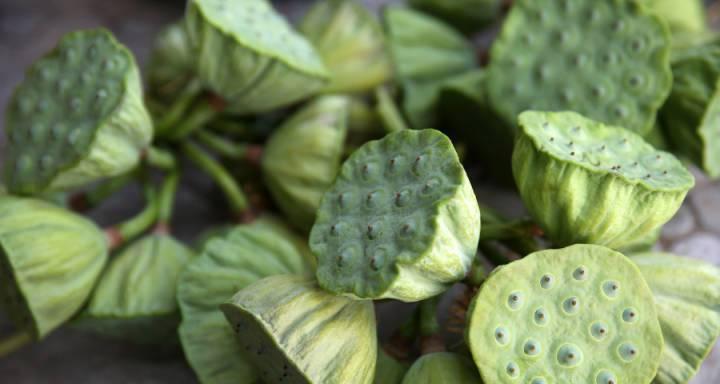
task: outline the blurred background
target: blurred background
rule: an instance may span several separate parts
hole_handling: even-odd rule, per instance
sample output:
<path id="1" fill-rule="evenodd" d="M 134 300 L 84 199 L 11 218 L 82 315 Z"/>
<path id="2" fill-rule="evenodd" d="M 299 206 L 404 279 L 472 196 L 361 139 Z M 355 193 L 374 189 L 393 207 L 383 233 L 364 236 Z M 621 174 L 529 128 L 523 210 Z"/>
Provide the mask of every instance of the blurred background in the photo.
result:
<path id="1" fill-rule="evenodd" d="M 61 35 L 72 30 L 102 26 L 108 28 L 133 51 L 142 67 L 148 57 L 154 37 L 164 25 L 182 17 L 184 0 L 0 0 L 0 122 L 4 121 L 4 107 L 14 87 L 22 80 L 24 68 L 54 46 Z M 0 360 L 0 383 L 17 384 L 43 383 L 74 384 L 106 383 L 110 384 L 195 383 L 194 373 L 186 366 L 180 349 L 165 351 L 104 339 L 66 327 L 52 334 L 42 342 L 25 348 L 10 357 Z M 664 228 L 662 248 L 687 256 L 701 258 L 720 265 L 720 184 L 711 184 L 697 172 L 698 185 L 674 220 Z M 191 173 L 185 180 L 178 197 L 174 229 L 181 239 L 190 241 L 202 230 L 222 218 L 225 210 L 223 199 L 207 199 L 215 191 L 210 181 L 201 175 Z M 102 225 L 116 222 L 139 210 L 142 205 L 140 191 L 130 187 L 91 213 L 92 218 Z M 514 192 L 488 186 L 475 191 L 480 199 L 496 207 L 502 207 L 505 214 L 515 216 L 523 214 L 522 204 Z M 692 384 L 720 384 L 720 346 L 716 348 Z M 276 7 L 294 20 L 300 17 L 311 0 L 274 0 Z M 383 4 L 401 2 L 397 0 L 362 0 L 369 7 L 377 11 Z M 0 335 L 6 335 L 12 330 L 0 313 Z M 389 310 L 386 303 L 379 306 L 378 314 L 388 318 Z M 711 19 L 717 24 L 717 12 L 711 11 Z M 0 134 L 0 156 L 2 152 L 4 136 Z M 481 44 L 488 41 L 487 36 L 477 39 Z M 397 315 L 397 308 L 392 307 L 393 314 Z"/>

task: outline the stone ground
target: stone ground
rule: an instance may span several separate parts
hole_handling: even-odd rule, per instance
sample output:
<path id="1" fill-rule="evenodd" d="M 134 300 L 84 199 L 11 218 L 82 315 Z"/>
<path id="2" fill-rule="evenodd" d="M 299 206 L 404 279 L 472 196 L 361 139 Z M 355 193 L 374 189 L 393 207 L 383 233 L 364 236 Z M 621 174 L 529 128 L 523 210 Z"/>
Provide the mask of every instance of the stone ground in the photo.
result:
<path id="1" fill-rule="evenodd" d="M 22 78 L 23 68 L 54 45 L 60 35 L 74 29 L 104 26 L 110 29 L 135 52 L 141 64 L 146 60 L 153 37 L 164 24 L 174 20 L 182 14 L 183 0 L 0 0 L 0 106 L 5 105 L 13 88 Z M 103 339 L 66 327 L 54 333 L 40 343 L 27 347 L 0 361 L 0 382 L 11 384 L 58 383 L 88 384 L 101 383 L 116 384 L 195 383 L 194 375 L 183 361 L 182 353 L 176 350 L 159 350 Z M 661 244 L 663 249 L 682 255 L 706 260 L 720 266 L 720 183 L 711 183 L 697 172 L 697 186 L 673 221 L 665 227 Z M 177 211 L 176 226 L 177 236 L 191 240 L 201 228 L 207 227 L 223 216 L 222 200 L 205 198 L 216 191 L 202 175 L 191 174 L 181 190 L 177 203 L 182 209 Z M 132 187 L 91 214 L 102 225 L 113 223 L 135 212 L 140 206 L 139 192 Z M 523 215 L 522 205 L 511 191 L 485 186 L 476 192 L 481 200 L 514 216 Z M 720 348 L 716 348 L 692 384 L 711 384 L 720 382 Z M 295 15 L 302 6 L 303 1 L 276 1 L 284 12 Z M 395 308 L 381 303 L 379 310 L 381 316 L 397 313 Z M 0 317 L 0 335 L 9 334 L 11 327 Z M 372 7 L 376 9 L 383 0 L 368 0 Z"/>

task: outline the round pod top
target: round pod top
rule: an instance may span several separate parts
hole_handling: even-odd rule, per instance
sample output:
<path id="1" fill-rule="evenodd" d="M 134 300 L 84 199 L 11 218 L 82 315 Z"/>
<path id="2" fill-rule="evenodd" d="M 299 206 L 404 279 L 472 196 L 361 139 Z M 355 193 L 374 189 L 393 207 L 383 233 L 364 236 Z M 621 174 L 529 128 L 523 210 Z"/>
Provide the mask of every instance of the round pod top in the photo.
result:
<path id="1" fill-rule="evenodd" d="M 592 245 L 575 245 L 563 249 L 542 251 L 531 254 L 520 260 L 497 269 L 481 287 L 468 312 L 468 324 L 466 336 L 475 361 L 485 383 L 536 383 L 595 384 L 650 383 L 656 373 L 663 346 L 663 339 L 651 291 L 635 265 L 623 255 L 604 247 Z"/>
<path id="2" fill-rule="evenodd" d="M 415 361 L 403 379 L 402 384 L 442 384 L 446 383 L 467 384 L 479 384 L 481 380 L 477 370 L 472 361 L 461 355 L 455 353 L 443 352 L 426 354 Z"/>
<path id="3" fill-rule="evenodd" d="M 131 244 L 111 260 L 100 279 L 91 296 L 87 306 L 75 324 L 103 335 L 139 343 L 147 343 L 177 345 L 177 328 L 180 318 L 176 297 L 176 289 L 179 273 L 195 255 L 184 245 L 167 235 L 150 235 Z"/>
<path id="4" fill-rule="evenodd" d="M 442 19 L 461 31 L 469 33 L 477 31 L 489 25 L 499 18 L 501 11 L 502 0 L 410 0 L 409 3 L 412 7 L 416 8 Z"/>
<path id="5" fill-rule="evenodd" d="M 262 279 L 240 290 L 229 303 L 222 304 L 221 308 L 232 328 L 238 334 L 238 341 L 245 354 L 251 360 L 265 382 L 317 384 L 325 383 L 362 384 L 372 383 L 375 370 L 377 347 L 375 316 L 372 301 L 357 301 L 334 295 L 320 289 L 312 279 L 291 275 L 278 275 Z"/>
<path id="6" fill-rule="evenodd" d="M 48 190 L 62 190 L 82 185 L 101 178 L 117 175 L 128 171 L 138 163 L 141 152 L 148 146 L 153 134 L 152 123 L 143 103 L 140 76 L 132 54 L 105 29 L 70 32 L 62 38 L 55 49 L 34 63 L 28 70 L 23 81 L 16 89 L 9 105 L 6 119 L 7 151 L 5 165 L 5 179 L 8 189 L 14 194 L 35 195 Z"/>
<path id="7" fill-rule="evenodd" d="M 177 93 L 193 78 L 194 63 L 196 59 L 186 32 L 184 24 L 180 22 L 171 24 L 161 31 L 155 41 L 147 70 L 147 78 L 151 91 L 162 97 L 177 97 Z"/>
<path id="8" fill-rule="evenodd" d="M 675 384 L 686 383 L 693 378 L 715 343 L 720 333 L 720 268 L 708 263 L 665 253 L 654 252 L 634 255 L 630 258 L 638 267 L 653 293 L 665 342 L 659 369 L 653 384 Z"/>
<path id="9" fill-rule="evenodd" d="M 400 362 L 385 352 L 383 348 L 379 346 L 377 353 L 377 358 L 375 374 L 373 384 L 400 384 L 409 367 L 404 363 Z"/>
<path id="10" fill-rule="evenodd" d="M 200 381 L 209 384 L 235 384 L 241 382 L 251 382 L 258 374 L 244 354 L 242 347 L 236 340 L 222 313 L 218 310 L 218 306 L 229 299 L 240 289 L 267 276 L 292 273 L 311 275 L 313 263 L 308 257 L 309 250 L 303 250 L 303 243 L 278 222 L 267 217 L 262 217 L 248 225 L 238 226 L 207 240 L 199 256 L 193 259 L 181 273 L 178 281 L 177 298 L 182 314 L 182 321 L 179 328 L 180 339 L 187 359 Z"/>
<path id="11" fill-rule="evenodd" d="M 340 92 L 361 92 L 371 90 L 387 81 L 392 75 L 392 68 L 382 29 L 374 16 L 362 4 L 355 0 L 328 0 L 315 3 L 305 16 L 298 28 L 315 47 L 331 74 L 331 82 L 322 90 L 327 93 Z"/>
<path id="12" fill-rule="evenodd" d="M 92 222 L 47 202 L 5 195 L 0 197 L 0 304 L 17 327 L 32 334 L 35 339 L 42 338 L 69 319 L 84 305 L 104 267 L 107 260 L 107 249 L 105 236 Z"/>
<path id="13" fill-rule="evenodd" d="M 615 248 L 631 245 L 653 233 L 673 216 L 694 184 L 694 178 L 681 162 L 670 153 L 656 150 L 637 135 L 625 129 L 605 125 L 572 112 L 544 112 L 526 111 L 519 116 L 521 130 L 513 154 L 513 172 L 518 188 L 529 211 L 548 233 L 551 239 L 558 244 L 589 243 L 605 245 Z"/>
<path id="14" fill-rule="evenodd" d="M 288 22 L 265 0 L 191 0 L 188 5 L 185 19 L 188 35 L 195 50 L 197 75 L 210 89 L 225 98 L 230 112 L 244 114 L 265 112 L 300 100 L 318 91 L 325 85 L 328 75 L 327 70 L 315 50 L 306 39 L 294 31 Z"/>
<path id="15" fill-rule="evenodd" d="M 322 96 L 311 102 L 291 117 L 278 129 L 273 134 L 265 145 L 262 162 L 263 176 L 274 199 L 293 224 L 304 231 L 309 231 L 312 225 L 323 194 L 331 185 L 338 173 L 346 142 L 350 102 L 345 96 Z"/>
<path id="16" fill-rule="evenodd" d="M 491 104 L 510 126 L 514 126 L 519 113 L 526 110 L 573 110 L 600 121 L 624 127 L 640 134 L 646 134 L 652 127 L 656 113 L 669 93 L 672 82 L 669 60 L 670 40 L 667 28 L 659 17 L 651 14 L 635 0 L 598 1 L 594 0 L 521 0 L 515 2 L 491 51 L 487 87 Z"/>
<path id="17" fill-rule="evenodd" d="M 470 183 L 450 140 L 440 132 L 433 130 L 402 130 L 367 143 L 354 152 L 344 164 L 333 186 L 325 193 L 310 236 L 309 246 L 318 258 L 317 277 L 320 285 L 329 291 L 363 299 L 392 298 L 408 302 L 422 300 L 443 292 L 448 285 L 463 278 L 467 273 L 475 256 L 480 230 L 480 211 Z"/>

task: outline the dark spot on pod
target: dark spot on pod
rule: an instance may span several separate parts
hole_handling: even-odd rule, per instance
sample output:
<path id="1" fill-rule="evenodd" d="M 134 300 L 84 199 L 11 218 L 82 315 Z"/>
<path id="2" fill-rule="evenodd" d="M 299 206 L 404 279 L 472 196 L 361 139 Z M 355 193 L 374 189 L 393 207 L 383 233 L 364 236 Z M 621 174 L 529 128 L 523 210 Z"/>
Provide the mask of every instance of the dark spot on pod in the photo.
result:
<path id="1" fill-rule="evenodd" d="M 636 321 L 638 317 L 637 312 L 634 308 L 628 308 L 623 311 L 622 316 L 623 320 L 627 323 L 632 323 Z"/>
<path id="2" fill-rule="evenodd" d="M 605 281 L 602 286 L 603 293 L 608 297 L 610 298 L 614 298 L 618 295 L 620 290 L 620 286 L 618 282 L 616 281 Z"/>
<path id="3" fill-rule="evenodd" d="M 394 198 L 394 202 L 396 206 L 401 207 L 406 206 L 411 196 L 411 191 L 407 189 L 403 190 L 395 193 Z"/>
<path id="4" fill-rule="evenodd" d="M 587 268 L 583 266 L 578 266 L 573 273 L 573 277 L 574 279 L 579 281 L 586 280 L 587 278 L 588 273 L 587 272 Z"/>
<path id="5" fill-rule="evenodd" d="M 531 356 L 537 356 L 541 351 L 541 347 L 540 343 L 535 340 L 531 339 L 528 339 L 525 343 L 523 347 L 523 351 L 526 355 Z"/>
<path id="6" fill-rule="evenodd" d="M 514 362 L 509 362 L 506 366 L 506 374 L 512 378 L 518 377 L 520 373 L 520 370 L 518 365 Z"/>
<path id="7" fill-rule="evenodd" d="M 338 234 L 338 224 L 333 224 L 330 229 L 330 234 L 334 236 Z"/>
<path id="8" fill-rule="evenodd" d="M 508 344 L 510 340 L 510 336 L 509 332 L 506 328 L 502 327 L 497 327 L 494 333 L 494 337 L 497 343 L 504 346 Z"/>
<path id="9" fill-rule="evenodd" d="M 545 378 L 541 377 L 534 377 L 530 383 L 531 384 L 547 384 L 547 382 Z"/>
<path id="10" fill-rule="evenodd" d="M 579 301 L 577 297 L 570 297 L 565 300 L 562 305 L 563 311 L 568 314 L 572 314 L 576 313 L 579 309 L 580 305 Z"/>
<path id="11" fill-rule="evenodd" d="M 577 346 L 569 343 L 563 345 L 558 349 L 556 357 L 559 364 L 563 366 L 570 367 L 574 367 L 580 364 L 583 359 L 583 355 L 582 350 Z"/>
<path id="12" fill-rule="evenodd" d="M 595 384 L 618 384 L 617 380 L 614 374 L 607 370 L 601 370 L 597 375 Z"/>
<path id="13" fill-rule="evenodd" d="M 597 340 L 598 341 L 602 340 L 607 337 L 607 336 L 609 332 L 608 327 L 604 324 L 600 322 L 594 322 L 590 327 L 590 333 L 593 339 Z"/>
<path id="14" fill-rule="evenodd" d="M 418 155 L 415 159 L 413 165 L 413 170 L 416 174 L 419 173 L 421 165 L 422 159 L 422 155 Z"/>
<path id="15" fill-rule="evenodd" d="M 374 207 L 376 203 L 378 193 L 376 192 L 369 192 L 366 196 L 366 205 L 369 207 Z"/>
<path id="16" fill-rule="evenodd" d="M 337 198 L 338 204 L 341 208 L 344 207 L 344 193 L 340 193 Z"/>
<path id="17" fill-rule="evenodd" d="M 622 343 L 618 348 L 618 353 L 623 361 L 629 362 L 635 359 L 639 353 L 637 348 L 633 344 L 629 343 Z"/>
<path id="18" fill-rule="evenodd" d="M 507 303 L 510 308 L 514 310 L 516 310 L 522 307 L 524 301 L 524 297 L 522 293 L 523 292 L 515 291 L 508 296 Z"/>
<path id="19" fill-rule="evenodd" d="M 548 321 L 548 315 L 544 309 L 543 308 L 539 308 L 534 312 L 533 319 L 536 325 L 545 325 Z"/>
<path id="20" fill-rule="evenodd" d="M 540 282 L 540 286 L 545 289 L 549 289 L 553 286 L 554 280 L 553 276 L 549 274 L 546 274 L 541 277 Z"/>

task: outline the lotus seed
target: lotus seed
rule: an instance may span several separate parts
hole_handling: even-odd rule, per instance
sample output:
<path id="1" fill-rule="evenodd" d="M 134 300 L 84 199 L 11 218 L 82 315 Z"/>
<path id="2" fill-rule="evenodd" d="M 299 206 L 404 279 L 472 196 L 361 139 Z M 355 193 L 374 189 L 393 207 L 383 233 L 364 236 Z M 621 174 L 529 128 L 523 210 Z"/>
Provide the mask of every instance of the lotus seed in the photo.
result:
<path id="1" fill-rule="evenodd" d="M 613 375 L 610 371 L 604 370 L 602 370 L 597 374 L 596 379 L 596 384 L 618 384 L 617 380 L 614 374 Z"/>
<path id="2" fill-rule="evenodd" d="M 573 314 L 577 312 L 579 308 L 579 299 L 576 297 L 571 297 L 566 299 L 563 303 L 563 311 L 568 314 Z"/>
<path id="3" fill-rule="evenodd" d="M 534 316 L 534 320 L 537 325 L 544 325 L 546 324 L 548 320 L 548 316 L 545 310 L 541 308 L 540 308 L 535 311 Z"/>
<path id="4" fill-rule="evenodd" d="M 576 269 L 573 273 L 573 278 L 576 280 L 586 280 L 587 278 L 587 272 L 585 267 L 581 266 Z"/>
<path id="5" fill-rule="evenodd" d="M 582 362 L 583 357 L 583 353 L 576 345 L 570 344 L 563 344 L 558 350 L 557 355 L 557 359 L 560 365 L 568 367 L 574 367 L 578 365 Z"/>
<path id="6" fill-rule="evenodd" d="M 523 304 L 523 295 L 521 292 L 517 291 L 512 293 L 511 293 L 508 298 L 508 305 L 511 309 L 516 310 L 521 308 Z"/>
<path id="7" fill-rule="evenodd" d="M 637 314 L 636 310 L 632 308 L 628 308 L 623 311 L 622 317 L 625 322 L 629 323 L 633 323 L 638 320 L 637 319 Z"/>
<path id="8" fill-rule="evenodd" d="M 506 369 L 507 374 L 512 378 L 515 378 L 519 376 L 520 372 L 519 366 L 514 362 L 511 362 L 507 364 Z"/>
<path id="9" fill-rule="evenodd" d="M 633 344 L 627 343 L 623 343 L 618 347 L 618 352 L 622 360 L 626 362 L 630 362 L 636 358 L 638 354 L 638 350 Z"/>
<path id="10" fill-rule="evenodd" d="M 596 322 L 591 325 L 590 330 L 591 336 L 596 340 L 603 340 L 608 334 L 608 329 L 606 325 L 600 322 Z"/>
<path id="11" fill-rule="evenodd" d="M 544 274 L 540 280 L 540 284 L 542 288 L 547 289 L 548 289 L 552 288 L 554 280 L 552 275 L 548 274 Z"/>
<path id="12" fill-rule="evenodd" d="M 602 288 L 605 295 L 610 298 L 616 298 L 619 293 L 620 287 L 618 282 L 616 281 L 606 281 L 605 283 L 604 281 Z"/>
<path id="13" fill-rule="evenodd" d="M 545 378 L 541 377 L 536 377 L 532 379 L 531 384 L 547 384 L 547 382 Z"/>
<path id="14" fill-rule="evenodd" d="M 503 327 L 497 327 L 494 334 L 495 336 L 495 340 L 501 345 L 506 345 L 509 343 L 510 337 L 509 333 L 507 329 Z"/>
<path id="15" fill-rule="evenodd" d="M 529 356 L 537 356 L 541 351 L 541 347 L 540 343 L 535 340 L 530 339 L 525 342 L 523 349 L 524 353 Z"/>

